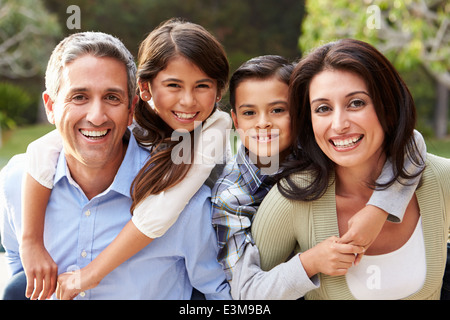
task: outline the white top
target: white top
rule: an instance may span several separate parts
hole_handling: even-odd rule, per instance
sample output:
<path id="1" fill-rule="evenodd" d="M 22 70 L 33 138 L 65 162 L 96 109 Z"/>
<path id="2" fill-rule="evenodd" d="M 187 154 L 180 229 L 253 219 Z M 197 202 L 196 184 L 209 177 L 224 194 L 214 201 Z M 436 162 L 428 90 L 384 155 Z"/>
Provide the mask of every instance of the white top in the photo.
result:
<path id="1" fill-rule="evenodd" d="M 346 280 L 351 292 L 356 299 L 365 300 L 389 300 L 405 298 L 421 289 L 425 281 L 426 273 L 426 266 L 425 247 L 421 219 L 420 218 L 414 231 L 409 240 L 400 248 L 390 253 L 378 255 L 364 255 L 358 265 L 350 268 L 346 275 Z"/>

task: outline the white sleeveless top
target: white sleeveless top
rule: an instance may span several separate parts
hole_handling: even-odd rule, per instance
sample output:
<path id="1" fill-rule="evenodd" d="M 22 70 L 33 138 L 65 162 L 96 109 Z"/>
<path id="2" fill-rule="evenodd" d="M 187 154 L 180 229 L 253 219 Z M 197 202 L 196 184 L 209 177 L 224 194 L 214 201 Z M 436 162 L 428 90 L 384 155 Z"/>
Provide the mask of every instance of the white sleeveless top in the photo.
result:
<path id="1" fill-rule="evenodd" d="M 425 249 L 421 219 L 419 218 L 416 228 L 408 241 L 400 248 L 390 253 L 378 255 L 364 255 L 357 266 L 352 266 L 348 271 L 346 275 L 346 281 L 351 292 L 356 299 L 365 300 L 385 300 L 405 298 L 421 289 L 425 281 L 426 275 L 426 264 Z"/>

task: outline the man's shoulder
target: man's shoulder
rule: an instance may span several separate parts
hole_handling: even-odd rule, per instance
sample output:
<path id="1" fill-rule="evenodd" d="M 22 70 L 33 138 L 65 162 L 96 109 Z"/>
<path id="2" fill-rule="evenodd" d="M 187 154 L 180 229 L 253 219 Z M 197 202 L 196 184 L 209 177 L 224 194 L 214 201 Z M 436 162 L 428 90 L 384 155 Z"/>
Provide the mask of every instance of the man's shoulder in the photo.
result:
<path id="1" fill-rule="evenodd" d="M 20 196 L 21 185 L 23 174 L 26 170 L 26 166 L 27 160 L 26 154 L 17 154 L 10 159 L 7 164 L 0 172 L 0 189 L 2 193 L 5 197 L 16 196 Z"/>

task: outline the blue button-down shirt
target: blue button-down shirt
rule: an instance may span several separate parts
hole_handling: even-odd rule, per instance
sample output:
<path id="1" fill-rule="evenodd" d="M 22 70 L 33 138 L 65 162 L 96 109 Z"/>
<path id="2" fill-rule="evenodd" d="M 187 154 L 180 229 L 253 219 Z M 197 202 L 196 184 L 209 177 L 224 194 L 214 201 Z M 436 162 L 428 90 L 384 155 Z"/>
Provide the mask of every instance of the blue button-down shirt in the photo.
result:
<path id="1" fill-rule="evenodd" d="M 203 186 L 190 201 L 173 226 L 161 237 L 156 239 L 149 245 L 117 268 L 104 278 L 98 286 L 77 297 L 79 299 L 190 299 L 193 287 L 204 293 L 207 299 L 231 299 L 224 273 L 216 258 L 218 252 L 216 238 L 211 222 L 210 188 Z M 130 186 L 137 173 L 148 158 L 148 152 L 138 146 L 133 136 L 131 136 L 125 157 L 111 186 L 93 199 L 89 200 L 70 175 L 63 151 L 60 156 L 54 181 L 54 187 L 46 210 L 44 239 L 46 248 L 57 264 L 59 273 L 78 270 L 86 266 L 115 238 L 131 217 L 130 210 L 131 201 Z M 24 154 L 13 158 L 2 171 L 0 182 L 0 203 L 2 218 L 2 241 L 13 274 L 22 270 L 19 253 L 19 246 L 21 230 L 21 203 L 20 199 L 22 175 L 25 168 Z M 74 285 L 78 280 L 74 276 Z"/>

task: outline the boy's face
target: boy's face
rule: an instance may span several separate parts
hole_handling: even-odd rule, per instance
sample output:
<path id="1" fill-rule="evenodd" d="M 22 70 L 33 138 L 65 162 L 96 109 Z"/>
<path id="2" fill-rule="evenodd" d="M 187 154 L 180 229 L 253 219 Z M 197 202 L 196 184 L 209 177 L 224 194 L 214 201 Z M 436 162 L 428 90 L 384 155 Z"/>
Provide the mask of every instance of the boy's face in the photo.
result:
<path id="1" fill-rule="evenodd" d="M 274 77 L 267 79 L 248 79 L 240 83 L 236 89 L 235 109 L 232 113 L 232 117 L 236 128 L 245 147 L 259 158 L 279 156 L 279 161 L 283 160 L 289 152 L 292 141 L 291 137 L 290 116 L 288 106 L 288 85 Z"/>

